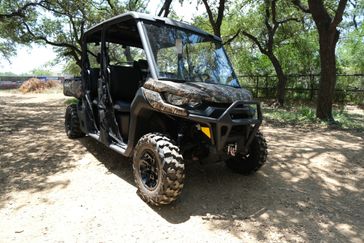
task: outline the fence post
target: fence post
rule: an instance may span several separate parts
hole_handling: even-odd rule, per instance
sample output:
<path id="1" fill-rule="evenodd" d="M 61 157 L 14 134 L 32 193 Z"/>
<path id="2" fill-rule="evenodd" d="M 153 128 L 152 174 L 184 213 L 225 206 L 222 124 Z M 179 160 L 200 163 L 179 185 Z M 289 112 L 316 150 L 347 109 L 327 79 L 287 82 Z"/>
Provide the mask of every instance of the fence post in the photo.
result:
<path id="1" fill-rule="evenodd" d="M 267 75 L 265 79 L 265 98 L 267 99 L 269 97 L 268 88 L 268 80 L 269 76 Z"/>
<path id="2" fill-rule="evenodd" d="M 310 75 L 310 101 L 312 101 L 314 96 L 314 77 L 311 73 Z"/>
<path id="3" fill-rule="evenodd" d="M 259 76 L 256 76 L 256 88 L 255 97 L 258 98 L 259 98 Z"/>

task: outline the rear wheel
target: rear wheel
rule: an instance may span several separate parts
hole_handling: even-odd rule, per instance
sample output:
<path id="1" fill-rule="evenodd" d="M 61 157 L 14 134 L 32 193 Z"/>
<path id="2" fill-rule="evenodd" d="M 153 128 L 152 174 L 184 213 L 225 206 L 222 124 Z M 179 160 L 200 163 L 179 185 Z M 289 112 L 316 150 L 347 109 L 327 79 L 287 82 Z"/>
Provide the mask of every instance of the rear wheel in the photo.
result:
<path id="1" fill-rule="evenodd" d="M 257 132 L 250 146 L 248 154 L 244 155 L 239 154 L 232 158 L 227 160 L 226 163 L 227 167 L 233 171 L 242 174 L 250 174 L 255 172 L 261 168 L 266 161 L 268 152 L 267 151 L 267 144 L 265 138 L 261 132 Z"/>
<path id="2" fill-rule="evenodd" d="M 150 133 L 143 136 L 139 141 L 135 149 L 133 161 L 133 169 L 135 182 L 138 188 L 138 193 L 143 200 L 153 205 L 168 204 L 176 200 L 182 191 L 185 175 L 183 159 L 178 148 L 171 139 L 161 134 L 155 133 Z"/>
<path id="3" fill-rule="evenodd" d="M 72 104 L 67 107 L 65 117 L 65 130 L 68 137 L 72 139 L 77 138 L 79 138 L 85 136 L 80 127 L 80 123 L 79 118 L 77 112 L 77 106 L 76 104 Z"/>

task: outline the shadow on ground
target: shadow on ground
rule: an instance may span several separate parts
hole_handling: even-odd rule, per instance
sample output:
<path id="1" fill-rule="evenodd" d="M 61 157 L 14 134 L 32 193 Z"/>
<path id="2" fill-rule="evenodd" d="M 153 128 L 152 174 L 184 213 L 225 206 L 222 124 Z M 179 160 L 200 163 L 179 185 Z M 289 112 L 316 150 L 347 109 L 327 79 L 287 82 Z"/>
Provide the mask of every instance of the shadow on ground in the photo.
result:
<path id="1" fill-rule="evenodd" d="M 364 199 L 363 188 L 363 139 L 360 134 L 338 131 L 320 130 L 309 133 L 305 131 L 269 127 L 265 129 L 270 149 L 269 160 L 264 168 L 256 174 L 249 176 L 242 176 L 231 172 L 222 164 L 201 165 L 197 164 L 188 164 L 184 189 L 180 198 L 174 204 L 161 207 L 150 207 L 167 221 L 173 224 L 183 223 L 194 217 L 200 217 L 203 223 L 212 230 L 225 230 L 239 238 L 246 233 L 254 235 L 257 240 L 268 240 L 274 238 L 271 232 L 279 232 L 277 237 L 287 240 L 310 241 L 360 241 L 363 237 L 363 212 L 362 207 Z M 105 148 L 90 138 L 84 138 L 79 141 L 101 162 L 113 173 L 134 186 L 131 162 L 118 154 Z"/>
<path id="2" fill-rule="evenodd" d="M 354 132 L 317 129 L 310 131 L 306 129 L 268 127 L 263 128 L 269 144 L 269 161 L 257 174 L 249 176 L 241 176 L 231 172 L 222 164 L 201 165 L 187 164 L 185 187 L 181 196 L 174 204 L 161 207 L 150 207 L 170 224 L 181 224 L 192 219 L 198 221 L 212 231 L 224 232 L 244 240 L 246 235 L 256 240 L 317 241 L 323 240 L 328 242 L 345 241 L 361 242 L 364 237 L 364 215 L 363 210 L 364 200 L 363 187 L 364 167 L 363 134 Z M 65 189 L 70 182 L 66 179 L 50 182 L 48 177 L 78 167 L 76 163 L 84 154 L 89 152 L 111 172 L 133 185 L 132 165 L 129 161 L 90 138 L 75 140 L 66 139 L 63 129 L 63 119 L 65 105 L 58 100 L 48 100 L 42 104 L 27 95 L 20 104 L 9 98 L 0 100 L 1 115 L 0 120 L 0 162 L 0 208 L 11 199 L 12 193 L 21 191 L 34 192 L 60 187 Z"/>
<path id="3" fill-rule="evenodd" d="M 1 113 L 0 118 L 0 170 L 0 208 L 11 199 L 13 192 L 25 191 L 34 192 L 48 190 L 58 187 L 63 188 L 68 186 L 70 180 L 49 181 L 49 176 L 71 169 L 76 166 L 70 161 L 74 161 L 86 150 L 76 141 L 73 142 L 68 140 L 64 132 L 63 126 L 64 118 L 64 104 L 58 100 L 54 101 L 51 100 L 41 103 L 32 96 L 23 96 L 20 104 L 16 97 L 2 97 L 0 104 Z"/>

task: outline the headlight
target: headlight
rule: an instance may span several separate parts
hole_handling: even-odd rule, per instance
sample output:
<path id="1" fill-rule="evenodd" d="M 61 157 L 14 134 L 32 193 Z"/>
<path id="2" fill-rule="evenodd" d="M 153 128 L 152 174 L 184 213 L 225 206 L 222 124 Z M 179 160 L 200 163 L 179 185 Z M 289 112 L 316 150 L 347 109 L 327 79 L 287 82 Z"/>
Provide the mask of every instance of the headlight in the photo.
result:
<path id="1" fill-rule="evenodd" d="M 168 94 L 165 94 L 166 101 L 171 104 L 179 106 L 187 104 L 189 100 L 188 99 L 188 98 L 180 96 L 167 93 Z"/>
<path id="2" fill-rule="evenodd" d="M 167 102 L 173 105 L 180 106 L 187 105 L 193 108 L 199 105 L 201 102 L 195 99 L 193 99 L 176 95 L 167 93 L 164 96 Z"/>

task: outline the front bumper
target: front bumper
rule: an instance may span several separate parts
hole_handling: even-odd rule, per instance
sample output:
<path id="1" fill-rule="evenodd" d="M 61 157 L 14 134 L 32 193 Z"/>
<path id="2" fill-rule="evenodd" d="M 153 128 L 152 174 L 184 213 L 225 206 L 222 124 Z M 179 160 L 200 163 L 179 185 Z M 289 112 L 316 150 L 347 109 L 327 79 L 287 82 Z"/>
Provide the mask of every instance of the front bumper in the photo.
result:
<path id="1" fill-rule="evenodd" d="M 205 126 L 209 127 L 212 134 L 211 143 L 216 146 L 217 151 L 221 151 L 225 148 L 228 143 L 233 142 L 239 142 L 239 148 L 242 152 L 246 152 L 255 136 L 262 122 L 262 115 L 260 103 L 257 101 L 236 101 L 227 108 L 222 114 L 217 117 L 214 117 L 189 113 L 188 119 L 199 123 Z M 251 106 L 255 106 L 256 114 L 253 118 L 246 118 L 235 114 L 244 114 L 244 111 L 247 111 Z M 210 114 L 214 114 L 214 111 L 211 111 Z"/>

